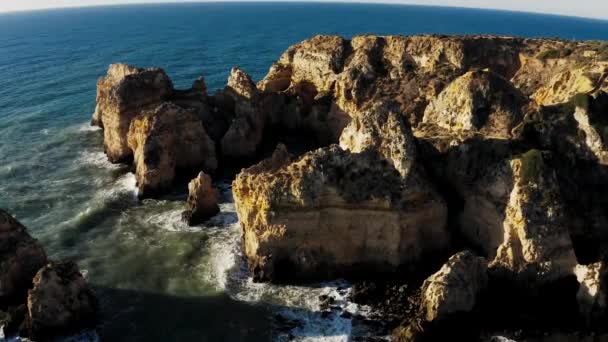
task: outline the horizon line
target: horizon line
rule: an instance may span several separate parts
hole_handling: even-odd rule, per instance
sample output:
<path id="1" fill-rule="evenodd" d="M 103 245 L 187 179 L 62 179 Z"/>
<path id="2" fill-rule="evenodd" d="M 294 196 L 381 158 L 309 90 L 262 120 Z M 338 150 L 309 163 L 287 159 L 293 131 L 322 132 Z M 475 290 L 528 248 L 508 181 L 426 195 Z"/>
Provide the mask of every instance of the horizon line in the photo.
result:
<path id="1" fill-rule="evenodd" d="M 608 22 L 608 18 L 604 17 L 592 17 L 577 15 L 571 15 L 559 13 L 549 13 L 545 12 L 495 8 L 466 6 L 456 5 L 416 4 L 387 0 L 183 0 L 172 2 L 164 1 L 149 3 L 127 0 L 126 2 L 118 4 L 83 4 L 45 7 L 28 9 L 0 10 L 0 15 L 9 14 L 16 14 L 32 12 L 39 12 L 72 9 L 81 9 L 111 7 L 141 6 L 199 4 L 248 3 L 274 3 L 278 4 L 293 3 L 305 4 L 310 3 L 343 4 L 356 4 L 385 5 L 404 6 L 436 8 L 465 9 L 502 12 L 522 14 L 528 14 L 570 18 L 597 21 Z"/>

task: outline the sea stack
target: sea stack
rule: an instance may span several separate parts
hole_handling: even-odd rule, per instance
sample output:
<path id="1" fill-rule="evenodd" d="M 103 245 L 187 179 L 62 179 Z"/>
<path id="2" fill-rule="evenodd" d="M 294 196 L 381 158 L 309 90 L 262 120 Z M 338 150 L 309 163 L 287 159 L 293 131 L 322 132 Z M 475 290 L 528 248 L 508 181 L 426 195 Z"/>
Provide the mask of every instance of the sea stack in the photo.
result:
<path id="1" fill-rule="evenodd" d="M 196 81 L 192 89 L 176 92 L 162 70 L 113 66 L 98 86 L 97 109 L 93 121 L 103 126 L 107 156 L 113 163 L 134 158 L 138 184 L 144 197 L 163 195 L 183 176 L 203 172 L 191 182 L 186 221 L 193 225 L 217 213 L 217 197 L 209 177 L 242 165 L 231 185 L 243 236 L 243 250 L 255 281 L 300 282 L 337 279 L 408 279 L 416 289 L 405 304 L 418 308 L 395 332 L 396 340 L 415 341 L 433 331 L 449 335 L 469 320 L 481 322 L 472 332 L 482 337 L 484 328 L 509 322 L 516 326 L 524 324 L 524 315 L 539 324 L 553 318 L 572 328 L 600 332 L 605 313 L 605 263 L 608 252 L 608 167 L 608 119 L 608 63 L 600 43 L 478 35 L 356 36 L 351 39 L 321 34 L 289 47 L 258 83 L 239 67 L 232 68 L 226 87 L 209 96 L 203 81 Z M 560 310 L 546 310 L 546 303 L 560 302 Z M 132 99 L 125 97 L 124 88 L 139 94 Z M 315 142 L 312 147 L 297 139 L 303 136 Z M 503 312 L 522 312 L 521 316 L 505 317 Z M 288 136 L 288 145 L 276 144 Z"/>

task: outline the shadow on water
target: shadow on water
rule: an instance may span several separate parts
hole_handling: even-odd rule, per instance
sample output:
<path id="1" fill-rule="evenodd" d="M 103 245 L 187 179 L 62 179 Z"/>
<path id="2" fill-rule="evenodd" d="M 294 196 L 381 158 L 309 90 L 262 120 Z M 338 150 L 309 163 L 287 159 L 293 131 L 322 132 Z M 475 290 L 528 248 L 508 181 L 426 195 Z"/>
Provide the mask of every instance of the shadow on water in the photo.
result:
<path id="1" fill-rule="evenodd" d="M 298 327 L 298 323 L 273 314 L 282 311 L 283 307 L 261 304 L 252 304 L 234 300 L 225 294 L 197 297 L 186 297 L 101 287 L 96 287 L 95 290 L 100 300 L 102 312 L 102 319 L 98 331 L 101 341 L 263 341 L 282 340 L 281 333 L 289 340 L 289 330 Z M 322 312 L 314 312 L 304 309 L 296 309 L 300 317 L 314 315 L 321 317 Z M 295 308 L 288 308 L 293 313 Z M 306 336 L 313 337 L 309 332 Z"/>

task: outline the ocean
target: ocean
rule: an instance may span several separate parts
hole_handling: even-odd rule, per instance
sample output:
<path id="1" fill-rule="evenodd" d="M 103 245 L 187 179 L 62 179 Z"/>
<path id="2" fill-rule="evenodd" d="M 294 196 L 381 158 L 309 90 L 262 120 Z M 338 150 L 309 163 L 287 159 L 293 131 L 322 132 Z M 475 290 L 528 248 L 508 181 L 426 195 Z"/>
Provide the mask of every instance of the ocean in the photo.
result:
<path id="1" fill-rule="evenodd" d="M 158 66 L 165 69 L 178 88 L 188 88 L 197 77 L 203 74 L 211 91 L 224 86 L 231 66 L 239 66 L 259 81 L 287 47 L 315 34 L 338 34 L 348 37 L 362 33 L 393 34 L 443 33 L 448 34 L 492 34 L 588 40 L 608 39 L 608 21 L 498 11 L 394 5 L 277 3 L 211 3 L 203 4 L 146 5 L 54 10 L 0 14 L 0 206 L 15 215 L 43 244 L 52 258 L 76 260 L 100 298 L 103 317 L 98 333 L 84 332 L 71 340 L 136 341 L 249 341 L 285 340 L 312 341 L 349 341 L 370 333 L 366 326 L 339 314 L 345 311 L 365 316 L 370 309 L 348 302 L 349 284 L 343 281 L 303 286 L 280 286 L 253 283 L 247 273 L 240 246 L 240 231 L 228 180 L 215 180 L 222 196 L 221 213 L 203 226 L 188 227 L 179 220 L 185 206 L 186 188 L 181 186 L 161 199 L 137 201 L 134 176 L 127 167 L 108 163 L 102 149 L 102 133 L 88 124 L 95 105 L 96 80 L 105 73 L 110 63 L 121 62 L 144 67 Z M 319 295 L 334 295 L 338 309 L 326 316 L 319 312 Z"/>

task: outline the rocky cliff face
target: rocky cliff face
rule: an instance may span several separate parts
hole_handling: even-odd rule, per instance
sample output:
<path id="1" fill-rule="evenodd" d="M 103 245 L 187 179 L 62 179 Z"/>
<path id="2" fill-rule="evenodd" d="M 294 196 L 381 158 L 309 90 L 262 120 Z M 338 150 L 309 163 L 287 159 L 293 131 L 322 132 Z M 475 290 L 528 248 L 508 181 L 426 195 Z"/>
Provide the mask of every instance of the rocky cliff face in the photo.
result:
<path id="1" fill-rule="evenodd" d="M 110 161 L 116 162 L 129 158 L 132 154 L 127 142 L 127 135 L 131 121 L 142 109 L 155 104 L 169 97 L 173 91 L 173 86 L 168 76 L 160 69 L 156 68 L 145 70 L 122 64 L 114 64 L 109 67 L 107 76 L 99 80 L 97 92 L 97 105 L 92 122 L 104 128 L 104 148 Z"/>
<path id="2" fill-rule="evenodd" d="M 29 235 L 26 228 L 8 213 L 0 208 L 0 329 L 3 337 L 18 334 L 23 337 L 39 340 L 50 340 L 55 336 L 76 331 L 80 329 L 92 327 L 96 324 L 98 306 L 96 297 L 82 276 L 76 264 L 70 262 L 64 263 L 55 263 L 48 260 L 43 247 Z"/>
<path id="3" fill-rule="evenodd" d="M 136 176 L 140 197 L 148 197 L 166 190 L 170 187 L 173 182 L 177 170 L 203 170 L 207 172 L 214 172 L 217 167 L 217 162 L 214 142 L 207 135 L 202 123 L 194 113 L 171 103 L 163 103 L 151 110 L 142 112 L 131 123 L 128 135 L 128 145 L 134 154 L 134 162 L 136 166 Z"/>
<path id="4" fill-rule="evenodd" d="M 302 279 L 335 277 L 342 275 L 355 275 L 361 272 L 389 272 L 412 266 L 426 254 L 445 248 L 448 238 L 445 228 L 447 214 L 445 204 L 435 191 L 421 175 L 413 174 L 404 180 L 396 168 L 375 151 L 367 150 L 361 153 L 352 153 L 334 145 L 305 154 L 302 158 L 291 162 L 279 148 L 271 160 L 242 171 L 233 184 L 233 191 L 244 232 L 245 251 L 254 275 L 260 279 L 279 280 L 286 278 Z"/>
<path id="5" fill-rule="evenodd" d="M 316 36 L 288 48 L 258 84 L 240 68 L 233 68 L 225 88 L 208 97 L 202 80 L 185 92 L 175 91 L 160 69 L 145 70 L 124 66 L 112 66 L 98 88 L 98 105 L 93 121 L 103 125 L 107 155 L 115 162 L 134 154 L 140 187 L 161 191 L 171 185 L 177 166 L 190 166 L 212 172 L 212 140 L 217 151 L 217 163 L 260 161 L 262 147 L 278 140 L 278 132 L 311 136 L 319 147 L 299 157 L 292 157 L 281 144 L 272 157 L 241 171 L 232 185 L 242 229 L 245 253 L 255 277 L 266 280 L 302 280 L 376 274 L 405 275 L 406 271 L 430 265 L 426 256 L 441 258 L 461 249 L 471 249 L 488 261 L 488 293 L 500 293 L 502 284 L 514 284 L 525 293 L 542 294 L 547 288 L 564 290 L 578 274 L 577 287 L 595 288 L 601 278 L 591 265 L 604 262 L 608 254 L 608 120 L 606 47 L 600 43 L 489 36 L 384 36 L 364 35 L 347 39 L 336 36 Z M 447 264 L 441 279 L 462 273 L 456 262 Z M 457 277 L 462 289 L 477 288 L 467 278 Z M 564 303 L 576 300 L 575 291 L 563 291 Z M 585 305 L 600 305 L 601 297 L 590 297 Z M 438 307 L 453 300 L 437 297 Z M 163 115 L 162 106 L 179 115 Z M 482 311 L 492 302 L 484 298 Z M 532 298 L 523 295 L 521 304 Z"/>
<path id="6" fill-rule="evenodd" d="M 24 301 L 27 294 L 27 290 L 31 285 L 34 276 L 39 269 L 47 263 L 47 257 L 45 252 L 41 245 L 34 239 L 30 236 L 25 227 L 4 210 L 0 209 L 0 310 L 7 307 Z"/>

